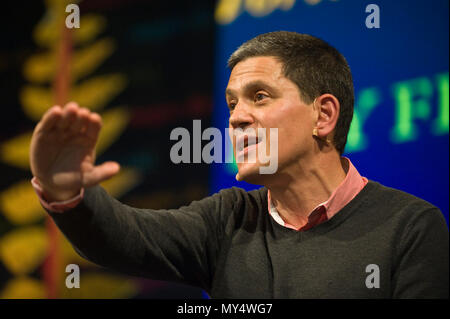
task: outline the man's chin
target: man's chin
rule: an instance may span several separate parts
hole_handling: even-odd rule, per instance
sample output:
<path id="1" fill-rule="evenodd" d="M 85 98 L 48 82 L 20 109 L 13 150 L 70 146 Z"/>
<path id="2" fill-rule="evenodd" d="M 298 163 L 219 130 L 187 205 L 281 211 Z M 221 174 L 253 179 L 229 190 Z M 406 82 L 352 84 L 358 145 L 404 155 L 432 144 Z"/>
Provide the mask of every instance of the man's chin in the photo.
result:
<path id="1" fill-rule="evenodd" d="M 239 181 L 244 181 L 251 184 L 261 185 L 261 183 L 263 178 L 264 177 L 260 174 L 258 165 L 251 165 L 246 164 L 245 166 L 238 167 L 238 172 L 236 175 L 236 180 Z"/>

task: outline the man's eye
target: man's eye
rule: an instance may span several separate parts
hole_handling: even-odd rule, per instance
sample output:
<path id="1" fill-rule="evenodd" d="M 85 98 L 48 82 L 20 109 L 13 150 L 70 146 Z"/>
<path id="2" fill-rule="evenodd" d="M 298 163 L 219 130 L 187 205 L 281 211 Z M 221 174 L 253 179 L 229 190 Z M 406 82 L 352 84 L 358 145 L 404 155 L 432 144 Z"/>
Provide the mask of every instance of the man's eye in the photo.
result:
<path id="1" fill-rule="evenodd" d="M 267 97 L 266 95 L 261 93 L 257 93 L 256 95 L 255 93 L 255 102 L 260 101 Z"/>
<path id="2" fill-rule="evenodd" d="M 229 103 L 228 106 L 229 110 L 231 111 L 235 109 L 236 103 Z"/>

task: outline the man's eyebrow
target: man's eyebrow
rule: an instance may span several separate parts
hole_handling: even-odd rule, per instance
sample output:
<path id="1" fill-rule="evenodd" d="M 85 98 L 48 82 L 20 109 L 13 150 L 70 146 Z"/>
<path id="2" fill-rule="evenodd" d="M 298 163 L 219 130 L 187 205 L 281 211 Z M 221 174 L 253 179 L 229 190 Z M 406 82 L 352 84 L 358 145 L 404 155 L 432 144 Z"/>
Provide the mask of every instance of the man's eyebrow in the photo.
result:
<path id="1" fill-rule="evenodd" d="M 268 84 L 265 82 L 261 80 L 255 80 L 247 83 L 243 86 L 243 91 L 245 92 L 254 91 L 258 89 L 271 89 L 272 87 Z M 228 87 L 225 91 L 225 96 L 229 96 L 233 97 L 236 95 L 234 90 L 229 88 Z"/>
<path id="2" fill-rule="evenodd" d="M 234 91 L 234 90 L 227 88 L 226 87 L 225 93 L 225 97 L 229 97 L 227 96 L 233 97 L 235 96 Z"/>

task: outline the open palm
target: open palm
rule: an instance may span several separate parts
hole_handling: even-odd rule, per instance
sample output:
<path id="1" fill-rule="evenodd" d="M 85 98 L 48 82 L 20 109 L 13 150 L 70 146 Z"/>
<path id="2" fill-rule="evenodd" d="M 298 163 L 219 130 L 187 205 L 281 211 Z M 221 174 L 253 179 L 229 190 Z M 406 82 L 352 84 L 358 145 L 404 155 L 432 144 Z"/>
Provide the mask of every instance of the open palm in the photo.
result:
<path id="1" fill-rule="evenodd" d="M 37 125 L 33 133 L 30 150 L 30 163 L 32 174 L 36 177 L 43 188 L 45 195 L 53 200 L 66 200 L 76 195 L 82 188 L 93 186 L 115 175 L 119 170 L 119 165 L 115 162 L 107 162 L 95 167 L 95 147 L 101 127 L 101 117 L 85 108 L 81 108 L 75 103 L 69 103 L 63 108 L 55 106 L 48 110 Z"/>

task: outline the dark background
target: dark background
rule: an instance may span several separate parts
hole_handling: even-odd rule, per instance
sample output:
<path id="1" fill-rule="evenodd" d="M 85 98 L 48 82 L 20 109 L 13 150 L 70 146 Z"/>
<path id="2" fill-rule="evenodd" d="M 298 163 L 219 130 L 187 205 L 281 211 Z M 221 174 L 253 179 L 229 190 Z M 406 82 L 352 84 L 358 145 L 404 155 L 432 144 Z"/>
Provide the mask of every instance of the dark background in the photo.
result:
<path id="1" fill-rule="evenodd" d="M 120 72 L 127 78 L 127 86 L 103 110 L 119 105 L 126 106 L 130 114 L 130 120 L 125 130 L 105 152 L 96 161 L 100 163 L 109 160 L 118 161 L 122 167 L 131 167 L 139 173 L 139 182 L 118 199 L 134 207 L 175 208 L 206 196 L 208 192 L 208 166 L 204 164 L 174 165 L 168 155 L 174 142 L 169 140 L 170 131 L 177 126 L 192 128 L 192 119 L 201 119 L 203 124 L 209 127 L 212 110 L 213 45 L 214 29 L 214 1 L 152 1 L 134 0 L 120 1 L 90 0 L 79 3 L 81 15 L 96 13 L 106 18 L 106 27 L 98 37 L 112 37 L 116 44 L 114 52 L 89 76 Z M 1 91 L 0 144 L 32 130 L 36 122 L 25 115 L 19 97 L 20 90 L 27 82 L 22 73 L 23 65 L 31 55 L 45 51 L 42 47 L 37 46 L 32 37 L 32 31 L 44 15 L 46 9 L 44 1 L 12 2 L 2 3 L 0 37 L 0 85 Z M 202 297 L 202 292 L 198 289 L 155 281 L 138 279 L 138 293 L 125 297 L 145 298 Z M 0 191 L 4 192 L 15 182 L 32 178 L 29 170 L 21 169 L 0 161 Z M 14 225 L 0 211 L 0 237 L 27 225 Z M 15 277 L 5 265 L 0 262 L 0 290 L 6 289 L 7 283 Z M 33 280 L 42 280 L 42 265 L 27 275 Z M 44 218 L 31 224 L 40 227 L 44 225 Z M 96 272 L 108 272 L 98 268 Z"/>

